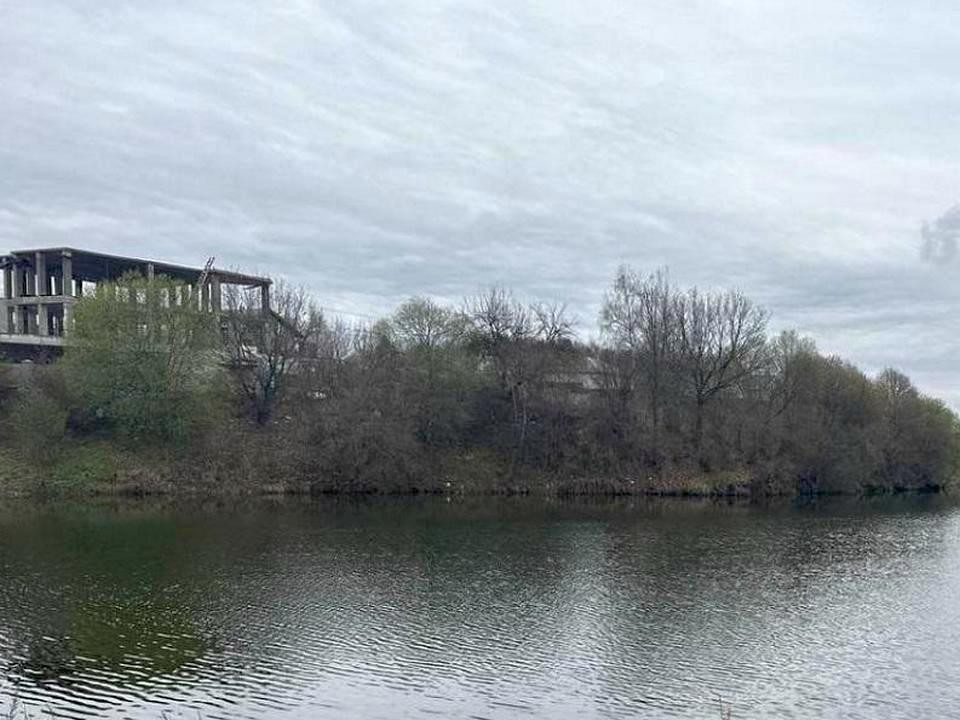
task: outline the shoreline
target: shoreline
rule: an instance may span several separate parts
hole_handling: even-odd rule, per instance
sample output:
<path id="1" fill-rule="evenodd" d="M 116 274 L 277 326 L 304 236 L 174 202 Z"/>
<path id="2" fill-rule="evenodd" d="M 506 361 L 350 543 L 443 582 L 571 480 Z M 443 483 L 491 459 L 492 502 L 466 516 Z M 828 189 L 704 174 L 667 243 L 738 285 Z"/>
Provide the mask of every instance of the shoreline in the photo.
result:
<path id="1" fill-rule="evenodd" d="M 908 487 L 865 485 L 856 490 L 830 489 L 796 489 L 800 483 L 786 475 L 759 480 L 746 469 L 713 473 L 684 471 L 641 477 L 584 477 L 536 472 L 512 479 L 489 467 L 460 474 L 447 463 L 439 462 L 418 478 L 402 478 L 388 485 L 373 480 L 356 483 L 321 477 L 272 476 L 250 467 L 235 467 L 233 474 L 220 467 L 196 467 L 189 458 L 163 459 L 124 452 L 103 443 L 71 448 L 85 455 L 77 465 L 70 466 L 71 455 L 67 453 L 65 466 L 32 464 L 10 448 L 0 448 L 0 458 L 9 474 L 0 476 L 0 498 L 56 500 L 95 499 L 206 498 L 210 499 L 343 498 L 403 498 L 492 499 L 528 497 L 556 500 L 649 499 L 739 501 L 748 502 L 813 500 L 823 498 L 868 498 L 919 495 L 951 496 L 949 483 Z"/>

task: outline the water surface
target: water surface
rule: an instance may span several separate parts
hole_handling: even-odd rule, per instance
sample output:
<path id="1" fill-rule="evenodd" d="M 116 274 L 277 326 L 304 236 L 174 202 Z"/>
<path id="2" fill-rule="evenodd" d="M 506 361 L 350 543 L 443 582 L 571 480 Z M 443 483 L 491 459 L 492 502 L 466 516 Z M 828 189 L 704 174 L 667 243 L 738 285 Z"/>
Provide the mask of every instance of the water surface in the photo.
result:
<path id="1" fill-rule="evenodd" d="M 479 500 L 283 501 L 230 506 L 188 504 L 4 505 L 0 514 L 0 709 L 14 699 L 33 716 L 144 718 L 432 718 L 717 718 L 717 696 L 732 704 L 735 718 L 956 718 L 960 705 L 960 512 L 942 497 L 764 507 L 694 502 L 575 503 Z"/>

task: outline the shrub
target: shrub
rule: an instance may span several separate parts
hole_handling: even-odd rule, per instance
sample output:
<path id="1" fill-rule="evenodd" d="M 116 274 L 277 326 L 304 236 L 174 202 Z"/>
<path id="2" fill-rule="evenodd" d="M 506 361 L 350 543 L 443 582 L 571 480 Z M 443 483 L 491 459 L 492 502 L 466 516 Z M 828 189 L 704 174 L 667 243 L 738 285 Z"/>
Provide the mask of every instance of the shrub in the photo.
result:
<path id="1" fill-rule="evenodd" d="M 19 393 L 13 405 L 13 413 L 8 422 L 18 450 L 29 460 L 41 466 L 55 461 L 63 443 L 68 415 L 66 408 L 54 397 L 46 392 L 37 384 L 32 384 Z"/>
<path id="2" fill-rule="evenodd" d="M 82 425 L 100 427 L 137 443 L 184 442 L 191 438 L 201 421 L 211 413 L 211 390 L 219 377 L 215 318 L 190 301 L 178 305 L 173 300 L 180 289 L 177 283 L 166 278 L 146 279 L 134 276 L 98 286 L 95 295 L 86 296 L 76 305 L 75 318 L 63 364 L 66 375 L 78 395 L 77 415 Z"/>

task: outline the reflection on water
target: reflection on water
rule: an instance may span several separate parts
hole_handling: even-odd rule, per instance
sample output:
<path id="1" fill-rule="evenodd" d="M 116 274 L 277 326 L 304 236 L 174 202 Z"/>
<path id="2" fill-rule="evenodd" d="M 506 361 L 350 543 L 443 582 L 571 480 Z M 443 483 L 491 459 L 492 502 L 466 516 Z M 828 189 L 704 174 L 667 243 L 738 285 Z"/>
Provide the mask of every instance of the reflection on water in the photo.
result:
<path id="1" fill-rule="evenodd" d="M 18 504 L 0 509 L 0 709 L 15 696 L 28 707 L 67 717 L 273 717 L 386 718 L 409 717 L 501 718 L 650 717 L 716 718 L 718 694 L 731 701 L 737 718 L 955 718 L 960 700 L 960 513 L 942 498 L 903 498 L 876 501 L 764 507 L 702 503 L 548 503 L 541 501 L 291 501 L 222 507 L 133 504 L 63 508 Z"/>

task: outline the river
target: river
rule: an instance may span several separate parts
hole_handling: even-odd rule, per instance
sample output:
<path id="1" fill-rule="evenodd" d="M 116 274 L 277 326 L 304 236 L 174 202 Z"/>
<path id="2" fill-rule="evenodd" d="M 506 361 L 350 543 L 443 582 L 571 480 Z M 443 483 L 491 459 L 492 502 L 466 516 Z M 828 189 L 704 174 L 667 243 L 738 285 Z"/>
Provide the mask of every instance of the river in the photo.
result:
<path id="1" fill-rule="evenodd" d="M 0 709 L 12 705 L 28 717 L 200 718 L 720 718 L 719 697 L 737 720 L 783 718 L 956 718 L 960 706 L 960 509 L 942 496 L 760 505 L 688 501 L 565 502 L 537 500 L 298 500 L 242 502 L 108 502 L 74 505 L 9 502 L 0 506 Z"/>

